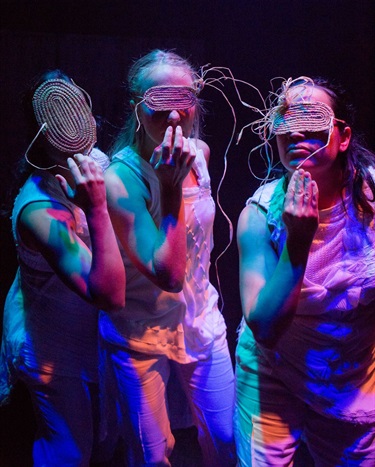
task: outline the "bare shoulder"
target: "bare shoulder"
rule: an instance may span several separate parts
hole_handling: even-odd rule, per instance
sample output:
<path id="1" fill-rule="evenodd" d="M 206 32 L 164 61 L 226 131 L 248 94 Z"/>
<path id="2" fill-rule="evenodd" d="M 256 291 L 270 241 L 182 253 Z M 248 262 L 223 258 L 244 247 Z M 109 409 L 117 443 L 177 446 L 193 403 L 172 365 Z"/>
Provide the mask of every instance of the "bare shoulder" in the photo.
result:
<path id="1" fill-rule="evenodd" d="M 246 205 L 240 214 L 238 222 L 237 231 L 237 237 L 239 245 L 243 243 L 248 244 L 249 239 L 252 239 L 251 244 L 254 244 L 254 242 L 259 242 L 261 238 L 266 239 L 268 236 L 268 232 L 266 216 L 264 211 L 254 204 L 250 203 L 251 204 Z"/>
<path id="2" fill-rule="evenodd" d="M 202 140 L 198 139 L 196 141 L 197 149 L 203 150 L 202 151 L 203 153 L 207 164 L 208 164 L 210 156 L 210 149 L 207 143 Z"/>
<path id="3" fill-rule="evenodd" d="M 42 245 L 46 245 L 56 240 L 52 236 L 56 236 L 56 232 L 60 232 L 61 236 L 63 231 L 69 231 L 71 232 L 75 230 L 75 220 L 71 211 L 62 204 L 50 201 L 38 201 L 27 205 L 20 214 L 17 225 L 19 234 L 25 244 L 30 248 L 38 251 Z"/>

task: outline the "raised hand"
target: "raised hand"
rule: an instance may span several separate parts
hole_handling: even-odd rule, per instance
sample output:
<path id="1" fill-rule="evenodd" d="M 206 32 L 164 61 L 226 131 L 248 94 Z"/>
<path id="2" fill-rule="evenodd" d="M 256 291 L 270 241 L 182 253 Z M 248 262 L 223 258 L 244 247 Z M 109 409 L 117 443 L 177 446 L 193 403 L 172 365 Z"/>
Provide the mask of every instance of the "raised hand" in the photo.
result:
<path id="1" fill-rule="evenodd" d="M 311 177 L 310 173 L 300 169 L 294 172 L 290 180 L 286 194 L 284 205 L 283 220 L 287 228 L 289 238 L 293 238 L 297 243 L 304 242 L 311 243 L 319 223 L 318 204 L 318 188 L 316 182 Z"/>
<path id="2" fill-rule="evenodd" d="M 65 178 L 61 175 L 57 173 L 56 177 L 59 181 L 62 188 L 69 200 L 80 207 L 85 211 L 90 209 L 104 205 L 106 202 L 106 194 L 103 173 L 101 168 L 94 160 L 87 156 L 81 154 L 77 154 L 72 158 L 68 158 L 67 162 L 75 183 L 75 187 L 73 188 L 68 184 Z"/>
<path id="3" fill-rule="evenodd" d="M 156 147 L 150 160 L 151 164 L 154 168 L 162 185 L 169 184 L 174 186 L 181 184 L 189 172 L 196 156 L 194 148 L 189 144 L 189 140 L 182 135 L 182 129 L 178 125 L 174 131 L 172 126 L 169 126 L 166 131 L 163 141 L 160 145 Z"/>

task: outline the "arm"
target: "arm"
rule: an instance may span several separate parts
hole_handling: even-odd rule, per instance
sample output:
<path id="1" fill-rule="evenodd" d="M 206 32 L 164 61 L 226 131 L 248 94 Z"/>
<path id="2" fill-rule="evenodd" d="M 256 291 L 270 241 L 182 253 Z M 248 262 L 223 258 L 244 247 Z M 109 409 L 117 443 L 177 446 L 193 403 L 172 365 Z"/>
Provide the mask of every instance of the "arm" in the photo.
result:
<path id="1" fill-rule="evenodd" d="M 92 245 L 92 252 L 77 235 L 75 231 L 75 221 L 70 211 L 60 204 L 51 202 L 36 202 L 25 207 L 21 214 L 18 225 L 21 237 L 30 248 L 40 251 L 52 268 L 64 283 L 83 298 L 96 306 L 110 311 L 123 307 L 125 303 L 125 274 L 123 264 L 107 209 L 103 175 L 99 167 L 92 160 L 79 154 L 76 158 L 81 165 L 80 170 L 71 158 L 68 162 L 76 184 L 76 191 L 72 191 L 63 177 L 57 176 L 64 190 L 85 212 Z"/>
<path id="2" fill-rule="evenodd" d="M 287 228 L 287 239 L 279 258 L 272 247 L 265 215 L 256 206 L 250 205 L 245 208 L 241 214 L 238 225 L 238 242 L 240 261 L 240 290 L 243 312 L 246 322 L 253 332 L 255 339 L 266 346 L 272 346 L 292 320 L 297 307 L 311 243 L 317 227 L 317 189 L 309 174 L 300 171 L 294 174 L 289 185 L 285 201 L 283 218 Z M 310 198 L 298 195 L 302 185 L 304 193 L 308 193 Z"/>
<path id="3" fill-rule="evenodd" d="M 150 162 L 155 168 L 160 184 L 161 222 L 159 227 L 155 225 L 154 221 L 148 210 L 147 205 L 149 193 L 141 182 L 132 175 L 132 171 L 123 164 L 115 164 L 106 171 L 105 176 L 110 213 L 116 233 L 126 253 L 138 269 L 149 279 L 159 287 L 167 291 L 176 292 L 181 290 L 185 274 L 186 260 L 186 230 L 182 197 L 182 183 L 190 169 L 195 157 L 186 141 L 182 136 L 179 126 L 172 146 L 172 132 L 168 128 L 162 145 L 156 148 Z"/>

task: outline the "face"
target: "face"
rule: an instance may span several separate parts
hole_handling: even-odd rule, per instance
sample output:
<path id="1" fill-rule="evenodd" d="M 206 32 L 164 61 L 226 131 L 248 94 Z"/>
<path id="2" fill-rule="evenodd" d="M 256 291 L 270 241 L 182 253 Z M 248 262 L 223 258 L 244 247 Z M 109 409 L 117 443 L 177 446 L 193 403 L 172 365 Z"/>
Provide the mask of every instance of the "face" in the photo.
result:
<path id="1" fill-rule="evenodd" d="M 345 151 L 349 145 L 350 137 L 350 129 L 348 126 L 342 133 L 339 128 L 336 121 L 333 119 L 333 130 L 330 136 L 328 130 L 312 132 L 313 131 L 297 130 L 276 136 L 277 145 L 281 161 L 284 166 L 289 172 L 293 172 L 302 163 L 301 167 L 306 170 L 314 174 L 322 171 L 326 171 L 333 167 L 338 167 L 339 163 L 338 158 L 339 153 Z M 297 86 L 291 89 L 289 95 L 293 104 L 304 101 L 312 103 L 321 102 L 332 108 L 332 102 L 330 97 L 323 88 L 315 87 L 310 86 Z"/>
<path id="2" fill-rule="evenodd" d="M 163 140 L 165 132 L 168 126 L 175 128 L 179 125 L 182 129 L 184 137 L 189 137 L 192 131 L 195 115 L 196 107 L 194 106 L 187 109 L 179 110 L 175 109 L 164 111 L 156 111 L 151 109 L 143 102 L 137 107 L 138 116 L 144 128 L 146 139 L 145 144 L 153 148 L 159 145 Z M 154 86 L 193 86 L 193 81 L 191 75 L 186 69 L 169 65 L 159 65 L 152 70 L 144 81 L 143 92 Z"/>

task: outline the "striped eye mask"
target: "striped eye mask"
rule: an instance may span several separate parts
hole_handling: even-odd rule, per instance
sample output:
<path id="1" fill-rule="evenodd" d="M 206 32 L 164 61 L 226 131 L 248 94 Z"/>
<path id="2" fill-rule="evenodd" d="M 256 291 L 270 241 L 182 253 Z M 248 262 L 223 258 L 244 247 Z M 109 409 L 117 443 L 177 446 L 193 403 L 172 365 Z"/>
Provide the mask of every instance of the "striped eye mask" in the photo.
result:
<path id="1" fill-rule="evenodd" d="M 277 135 L 297 131 L 303 131 L 316 132 L 329 130 L 331 128 L 333 120 L 335 119 L 333 111 L 328 105 L 322 102 L 305 102 L 292 104 L 285 107 L 275 107 L 274 111 L 271 115 L 271 132 Z"/>
<path id="2" fill-rule="evenodd" d="M 146 90 L 143 97 L 143 101 L 149 109 L 156 111 L 183 110 L 193 107 L 196 103 L 197 99 L 196 91 L 192 87 L 184 86 L 155 86 Z"/>

